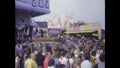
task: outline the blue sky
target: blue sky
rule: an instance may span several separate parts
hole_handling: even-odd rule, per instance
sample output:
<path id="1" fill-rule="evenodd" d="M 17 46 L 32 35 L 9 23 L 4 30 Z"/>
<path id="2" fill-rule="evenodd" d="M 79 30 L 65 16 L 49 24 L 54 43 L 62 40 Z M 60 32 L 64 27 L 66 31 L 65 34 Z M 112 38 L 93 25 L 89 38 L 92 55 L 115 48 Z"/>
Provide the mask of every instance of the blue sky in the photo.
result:
<path id="1" fill-rule="evenodd" d="M 105 29 L 105 0 L 50 0 L 50 12 L 51 10 L 50 14 L 48 14 L 41 16 L 34 17 L 33 20 L 38 21 L 47 21 L 48 18 L 50 18 L 61 15 L 66 15 L 70 13 L 71 12 L 75 13 L 74 14 L 74 20 L 78 21 L 79 20 L 84 21 L 86 23 L 99 22 L 102 26 L 103 29 Z"/>

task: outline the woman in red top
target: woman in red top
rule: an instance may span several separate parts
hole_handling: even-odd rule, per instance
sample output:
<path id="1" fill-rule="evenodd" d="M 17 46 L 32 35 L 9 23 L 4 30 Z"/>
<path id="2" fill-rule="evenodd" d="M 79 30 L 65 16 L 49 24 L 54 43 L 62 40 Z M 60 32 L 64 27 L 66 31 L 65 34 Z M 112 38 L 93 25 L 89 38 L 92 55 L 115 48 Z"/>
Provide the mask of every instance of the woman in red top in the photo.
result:
<path id="1" fill-rule="evenodd" d="M 46 57 L 44 61 L 44 68 L 48 68 L 48 64 L 51 57 L 51 54 L 52 53 L 48 52 Z"/>

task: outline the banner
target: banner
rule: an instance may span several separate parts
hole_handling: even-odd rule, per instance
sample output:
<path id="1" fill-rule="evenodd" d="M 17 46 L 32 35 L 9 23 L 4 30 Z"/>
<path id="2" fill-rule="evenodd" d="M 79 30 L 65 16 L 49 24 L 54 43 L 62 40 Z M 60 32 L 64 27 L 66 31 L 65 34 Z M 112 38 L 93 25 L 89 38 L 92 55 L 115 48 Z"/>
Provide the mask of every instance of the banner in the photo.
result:
<path id="1" fill-rule="evenodd" d="M 48 33 L 51 34 L 59 34 L 63 31 L 61 29 L 49 28 L 48 29 Z"/>
<path id="2" fill-rule="evenodd" d="M 46 22 L 36 22 L 40 28 L 48 28 L 48 23 Z"/>

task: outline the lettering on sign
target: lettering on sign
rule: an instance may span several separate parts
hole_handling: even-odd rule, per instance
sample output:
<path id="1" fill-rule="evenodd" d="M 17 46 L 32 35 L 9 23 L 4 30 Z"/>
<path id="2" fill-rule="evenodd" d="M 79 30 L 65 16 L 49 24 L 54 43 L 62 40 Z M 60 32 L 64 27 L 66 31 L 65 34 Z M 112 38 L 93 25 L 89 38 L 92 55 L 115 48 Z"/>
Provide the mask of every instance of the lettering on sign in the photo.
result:
<path id="1" fill-rule="evenodd" d="M 15 0 L 18 1 L 25 3 L 30 4 L 34 7 L 46 8 L 49 9 L 49 0 Z"/>
<path id="2" fill-rule="evenodd" d="M 35 7 L 48 8 L 49 10 L 49 0 L 32 0 L 32 6 Z"/>
<path id="3" fill-rule="evenodd" d="M 36 7 L 36 0 L 32 0 L 32 6 L 35 7 Z"/>
<path id="4" fill-rule="evenodd" d="M 49 0 L 46 0 L 45 3 L 45 7 L 49 9 Z"/>
<path id="5" fill-rule="evenodd" d="M 42 8 L 44 7 L 44 1 L 43 0 L 39 0 L 38 2 L 38 6 Z"/>

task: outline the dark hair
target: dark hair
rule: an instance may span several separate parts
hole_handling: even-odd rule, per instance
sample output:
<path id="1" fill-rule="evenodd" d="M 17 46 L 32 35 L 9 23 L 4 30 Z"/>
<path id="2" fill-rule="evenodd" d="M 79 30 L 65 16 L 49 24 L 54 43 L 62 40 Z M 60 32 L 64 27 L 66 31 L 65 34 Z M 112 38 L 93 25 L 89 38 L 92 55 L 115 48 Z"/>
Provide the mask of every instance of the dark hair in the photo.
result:
<path id="1" fill-rule="evenodd" d="M 25 56 L 26 59 L 30 57 L 29 56 Z"/>
<path id="2" fill-rule="evenodd" d="M 83 51 L 83 47 L 82 46 L 78 48 L 80 48 L 80 51 Z"/>
<path id="3" fill-rule="evenodd" d="M 89 53 L 85 53 L 84 56 L 84 57 L 86 60 L 90 60 L 90 54 Z"/>
<path id="4" fill-rule="evenodd" d="M 20 47 L 20 44 L 18 44 L 18 47 Z"/>
<path id="5" fill-rule="evenodd" d="M 71 57 L 74 57 L 74 53 L 71 53 Z"/>
<path id="6" fill-rule="evenodd" d="M 60 53 L 56 53 L 55 57 L 58 58 L 60 58 Z"/>
<path id="7" fill-rule="evenodd" d="M 82 54 L 80 52 L 79 57 L 80 58 L 82 58 Z"/>
<path id="8" fill-rule="evenodd" d="M 65 54 L 66 53 L 62 52 L 61 51 L 60 56 L 65 56 Z"/>
<path id="9" fill-rule="evenodd" d="M 101 54 L 99 58 L 100 60 L 100 61 L 104 62 L 105 60 L 105 55 L 103 54 Z"/>
<path id="10" fill-rule="evenodd" d="M 64 68 L 66 66 L 64 64 L 61 64 L 57 65 L 57 68 Z"/>
<path id="11" fill-rule="evenodd" d="M 94 49 L 91 54 L 93 56 L 97 55 L 96 54 L 96 51 Z"/>
<path id="12" fill-rule="evenodd" d="M 50 59 L 49 64 L 48 62 L 48 66 L 51 66 L 55 64 L 53 63 L 55 63 L 53 59 Z"/>

